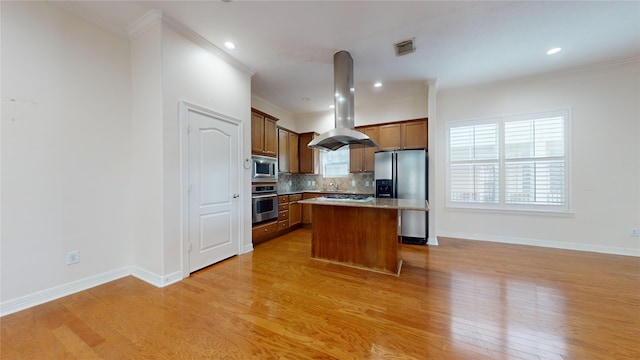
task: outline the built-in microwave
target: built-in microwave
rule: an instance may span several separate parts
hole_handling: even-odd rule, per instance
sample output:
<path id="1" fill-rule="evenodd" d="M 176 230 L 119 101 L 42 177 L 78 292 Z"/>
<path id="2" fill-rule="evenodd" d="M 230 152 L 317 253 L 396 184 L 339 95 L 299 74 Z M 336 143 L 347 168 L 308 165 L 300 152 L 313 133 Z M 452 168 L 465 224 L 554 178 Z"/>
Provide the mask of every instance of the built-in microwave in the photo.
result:
<path id="1" fill-rule="evenodd" d="M 252 158 L 252 182 L 277 182 L 278 169 L 277 166 L 277 159 L 269 157 L 253 155 Z"/>

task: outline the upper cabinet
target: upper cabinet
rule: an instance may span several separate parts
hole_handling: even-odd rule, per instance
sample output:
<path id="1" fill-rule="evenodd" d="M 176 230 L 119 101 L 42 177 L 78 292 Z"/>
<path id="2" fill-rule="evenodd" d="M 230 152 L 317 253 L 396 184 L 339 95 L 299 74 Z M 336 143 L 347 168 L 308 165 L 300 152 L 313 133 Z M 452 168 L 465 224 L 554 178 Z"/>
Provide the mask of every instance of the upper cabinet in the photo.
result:
<path id="1" fill-rule="evenodd" d="M 414 121 L 408 122 L 401 124 L 402 138 L 403 139 L 402 144 L 403 149 L 428 149 L 428 124 L 427 120 L 420 120 L 418 121 Z"/>
<path id="2" fill-rule="evenodd" d="M 312 141 L 318 134 L 314 132 L 305 133 L 299 134 L 299 173 L 304 174 L 319 174 L 319 150 L 313 149 L 308 148 L 308 143 Z"/>
<path id="3" fill-rule="evenodd" d="M 289 137 L 288 141 L 289 149 L 289 169 L 291 173 L 299 173 L 299 135 L 293 132 L 289 132 Z"/>
<path id="4" fill-rule="evenodd" d="M 374 172 L 374 154 L 379 149 L 375 147 L 364 147 L 361 145 L 350 145 L 350 173 L 365 172 Z M 359 127 L 357 130 L 367 135 L 374 141 L 378 143 L 379 141 L 379 126 L 369 126 L 365 127 Z"/>
<path id="5" fill-rule="evenodd" d="M 379 127 L 379 143 L 381 151 L 412 149 L 428 149 L 428 140 L 427 119 L 420 119 L 418 120 L 414 120 L 396 123 L 381 125 Z"/>
<path id="6" fill-rule="evenodd" d="M 298 149 L 299 145 L 299 135 L 284 128 L 277 128 L 278 138 L 278 170 L 282 173 L 298 173 L 299 171 Z"/>
<path id="7" fill-rule="evenodd" d="M 401 139 L 402 138 L 401 125 L 399 124 L 391 124 L 387 125 L 381 125 L 379 128 L 380 135 L 379 136 L 379 142 L 378 142 L 380 146 L 379 150 L 397 150 L 401 149 L 402 142 Z"/>
<path id="8" fill-rule="evenodd" d="M 361 145 L 350 145 L 350 173 L 365 172 L 373 172 L 375 159 L 374 153 L 377 151 L 383 151 L 413 149 L 428 149 L 428 135 L 427 131 L 428 119 L 421 119 L 367 126 L 361 127 L 355 129 L 364 133 L 381 146 L 377 147 L 364 147 Z"/>
<path id="9" fill-rule="evenodd" d="M 276 157 L 278 148 L 276 123 L 278 119 L 252 108 L 251 138 L 252 150 L 252 154 L 272 157 Z"/>
<path id="10" fill-rule="evenodd" d="M 278 128 L 277 132 L 278 134 L 278 171 L 282 173 L 288 173 L 289 171 L 288 140 L 288 132 L 286 129 Z"/>

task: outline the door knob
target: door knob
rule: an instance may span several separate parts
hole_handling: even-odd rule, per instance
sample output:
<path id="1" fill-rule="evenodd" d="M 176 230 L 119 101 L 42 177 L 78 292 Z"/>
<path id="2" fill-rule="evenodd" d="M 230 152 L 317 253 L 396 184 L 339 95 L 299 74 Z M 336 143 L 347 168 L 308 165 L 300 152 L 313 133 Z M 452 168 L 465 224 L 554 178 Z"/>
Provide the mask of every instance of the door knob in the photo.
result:
<path id="1" fill-rule="evenodd" d="M 239 194 L 235 194 L 234 193 L 233 198 L 239 198 L 240 195 Z"/>

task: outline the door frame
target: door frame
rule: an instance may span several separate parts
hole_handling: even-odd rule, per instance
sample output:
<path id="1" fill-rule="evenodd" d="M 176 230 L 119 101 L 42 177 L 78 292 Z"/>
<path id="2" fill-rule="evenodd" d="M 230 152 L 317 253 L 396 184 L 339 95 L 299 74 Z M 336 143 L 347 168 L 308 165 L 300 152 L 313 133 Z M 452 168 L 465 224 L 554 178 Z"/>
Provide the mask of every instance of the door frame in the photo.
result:
<path id="1" fill-rule="evenodd" d="M 245 174 L 242 167 L 244 131 L 242 121 L 233 117 L 219 113 L 203 106 L 197 105 L 184 100 L 179 100 L 179 130 L 180 152 L 180 245 L 180 267 L 183 279 L 190 275 L 189 260 L 189 180 L 189 119 L 188 115 L 190 111 L 196 112 L 223 121 L 231 123 L 237 126 L 239 130 L 237 167 L 238 174 L 239 188 L 238 192 L 240 196 L 238 203 L 238 221 L 236 231 L 238 235 L 238 244 L 237 255 L 243 254 L 244 245 L 244 231 L 245 213 L 243 197 L 244 195 L 243 187 Z"/>

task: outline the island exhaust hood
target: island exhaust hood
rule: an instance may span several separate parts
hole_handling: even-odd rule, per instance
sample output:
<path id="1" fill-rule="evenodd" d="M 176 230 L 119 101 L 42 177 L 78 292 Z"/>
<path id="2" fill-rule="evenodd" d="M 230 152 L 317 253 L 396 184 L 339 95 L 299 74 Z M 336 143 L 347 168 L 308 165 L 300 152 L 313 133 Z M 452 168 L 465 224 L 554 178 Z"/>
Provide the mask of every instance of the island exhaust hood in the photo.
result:
<path id="1" fill-rule="evenodd" d="M 378 147 L 379 145 L 372 140 L 366 135 L 358 131 L 354 130 L 354 98 L 353 75 L 353 60 L 348 51 L 339 51 L 334 54 L 334 80 L 335 128 L 314 138 L 308 145 L 309 148 L 316 148 L 334 151 L 346 145 L 355 144 L 359 144 L 368 147 Z"/>

